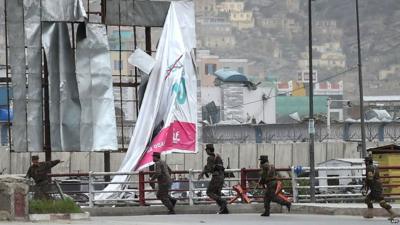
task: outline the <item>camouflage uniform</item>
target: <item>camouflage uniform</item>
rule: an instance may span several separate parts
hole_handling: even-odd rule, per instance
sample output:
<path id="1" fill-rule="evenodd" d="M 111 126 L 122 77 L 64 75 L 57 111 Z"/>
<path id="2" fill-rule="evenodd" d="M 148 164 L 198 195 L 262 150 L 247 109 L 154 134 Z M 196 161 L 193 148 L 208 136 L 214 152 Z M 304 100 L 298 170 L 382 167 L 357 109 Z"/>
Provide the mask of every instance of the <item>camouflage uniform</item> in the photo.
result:
<path id="1" fill-rule="evenodd" d="M 224 183 L 224 171 L 223 162 L 221 158 L 218 154 L 210 154 L 207 159 L 207 163 L 204 168 L 202 172 L 202 174 L 206 174 L 207 177 L 209 175 L 207 174 L 212 174 L 212 178 L 207 188 L 206 194 L 212 199 L 216 201 L 216 203 L 220 206 L 221 210 L 221 211 L 225 209 L 227 204 L 226 200 L 222 199 L 221 196 L 221 191 L 223 187 Z"/>
<path id="2" fill-rule="evenodd" d="M 47 175 L 51 168 L 60 163 L 60 160 L 54 160 L 52 161 L 40 162 L 36 165 L 32 165 L 30 166 L 26 175 L 27 178 L 32 178 L 34 179 L 36 188 L 34 198 L 41 199 L 48 199 L 49 183 L 48 184 L 49 179 L 48 175 Z"/>
<path id="3" fill-rule="evenodd" d="M 177 200 L 169 195 L 169 191 L 171 187 L 172 183 L 171 176 L 170 177 L 171 170 L 168 166 L 165 161 L 160 160 L 156 162 L 155 163 L 155 169 L 154 174 L 153 174 L 151 179 L 152 181 L 157 179 L 158 186 L 158 190 L 156 195 L 159 200 L 167 207 L 170 212 L 174 212 L 174 207 L 176 203 Z"/>
<path id="4" fill-rule="evenodd" d="M 267 162 L 265 162 L 260 165 L 261 169 L 261 175 L 260 184 L 267 186 L 264 192 L 264 206 L 265 212 L 261 215 L 264 216 L 269 216 L 270 214 L 270 205 L 271 201 L 278 203 L 278 204 L 287 206 L 289 210 L 290 209 L 291 203 L 286 201 L 283 199 L 278 197 L 276 193 L 277 184 L 275 167 Z"/>
<path id="5" fill-rule="evenodd" d="M 390 213 L 390 218 L 393 218 L 397 216 L 392 210 L 392 209 L 391 205 L 387 203 L 384 199 L 383 195 L 383 191 L 382 184 L 380 180 L 379 170 L 377 166 L 373 165 L 373 161 L 371 156 L 367 156 L 365 159 L 366 168 L 366 172 L 365 187 L 367 191 L 370 190 L 370 193 L 366 196 L 365 201 L 368 207 L 367 213 L 363 216 L 366 218 L 373 218 L 373 203 L 374 201 L 379 202 L 380 206 L 386 210 Z"/>
<path id="6" fill-rule="evenodd" d="M 374 165 L 368 165 L 366 168 L 366 178 L 365 183 L 366 187 L 370 190 L 370 193 L 366 196 L 365 201 L 366 205 L 367 204 L 368 208 L 373 208 L 373 201 L 379 202 L 381 207 L 387 210 L 391 209 L 391 206 L 384 200 L 383 195 L 382 183 L 380 182 L 379 175 L 379 169 Z"/>

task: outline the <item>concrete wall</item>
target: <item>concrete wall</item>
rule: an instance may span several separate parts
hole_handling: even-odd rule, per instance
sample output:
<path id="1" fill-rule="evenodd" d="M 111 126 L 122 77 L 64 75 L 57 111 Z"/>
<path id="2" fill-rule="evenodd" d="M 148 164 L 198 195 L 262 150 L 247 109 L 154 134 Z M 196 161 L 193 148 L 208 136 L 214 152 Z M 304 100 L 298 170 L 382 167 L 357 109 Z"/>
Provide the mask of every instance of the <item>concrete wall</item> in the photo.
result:
<path id="1" fill-rule="evenodd" d="M 309 166 L 309 155 L 307 143 L 281 144 L 274 144 L 264 143 L 262 144 L 215 144 L 216 152 L 222 156 L 226 167 L 230 160 L 230 168 L 254 168 L 258 167 L 258 159 L 260 155 L 268 155 L 271 162 L 278 167 L 287 167 L 293 165 Z M 65 161 L 53 168 L 53 173 L 72 173 L 104 170 L 103 161 L 104 157 L 103 153 L 93 152 L 54 152 L 51 158 Z M 360 157 L 360 152 L 358 152 L 356 143 L 320 143 L 315 143 L 315 164 L 331 159 L 338 158 L 356 158 Z M 25 174 L 30 164 L 30 159 L 31 155 L 39 155 L 40 159 L 44 160 L 44 153 L 20 153 L 14 152 L 10 153 L 7 149 L 0 149 L 0 172 L 5 168 L 4 173 L 21 174 Z M 189 169 L 202 169 L 206 162 L 207 155 L 204 151 L 205 145 L 200 144 L 198 153 L 194 154 L 172 154 L 163 156 L 172 169 L 186 170 Z M 116 152 L 111 154 L 111 171 L 117 171 L 123 159 L 125 153 Z M 379 146 L 390 143 L 367 143 L 367 148 Z"/>

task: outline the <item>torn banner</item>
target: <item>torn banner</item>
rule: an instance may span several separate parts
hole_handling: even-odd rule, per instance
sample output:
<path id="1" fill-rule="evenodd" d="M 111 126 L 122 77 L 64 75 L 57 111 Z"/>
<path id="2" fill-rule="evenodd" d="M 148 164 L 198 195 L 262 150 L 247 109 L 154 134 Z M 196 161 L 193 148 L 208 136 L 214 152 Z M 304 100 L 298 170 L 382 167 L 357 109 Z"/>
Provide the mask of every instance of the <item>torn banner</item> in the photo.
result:
<path id="1" fill-rule="evenodd" d="M 193 2 L 171 2 L 170 8 L 163 29 L 156 55 L 156 63 L 150 75 L 149 81 L 133 135 L 126 155 L 118 172 L 128 172 L 142 169 L 152 164 L 152 152 L 160 152 L 164 154 L 175 152 L 192 153 L 197 152 L 196 141 L 197 130 L 196 126 L 197 116 L 197 80 L 195 70 L 193 51 L 196 45 L 195 30 L 195 23 L 194 6 Z M 117 184 L 111 184 L 106 187 L 105 191 L 121 190 L 121 185 Z M 113 178 L 113 182 L 124 182 L 128 177 L 120 175 Z M 98 199 L 105 199 L 111 196 L 111 194 L 102 194 L 95 197 Z"/>

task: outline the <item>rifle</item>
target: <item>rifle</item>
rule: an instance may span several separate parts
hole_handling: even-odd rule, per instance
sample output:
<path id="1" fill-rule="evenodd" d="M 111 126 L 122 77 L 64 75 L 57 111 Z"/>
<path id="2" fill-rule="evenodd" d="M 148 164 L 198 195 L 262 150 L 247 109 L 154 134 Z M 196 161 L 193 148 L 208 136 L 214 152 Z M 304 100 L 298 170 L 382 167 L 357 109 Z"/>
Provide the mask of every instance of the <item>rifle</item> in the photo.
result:
<path id="1" fill-rule="evenodd" d="M 224 175 L 225 178 L 234 178 L 235 176 L 233 172 L 225 172 Z M 228 156 L 228 164 L 226 169 L 230 169 L 230 159 Z"/>

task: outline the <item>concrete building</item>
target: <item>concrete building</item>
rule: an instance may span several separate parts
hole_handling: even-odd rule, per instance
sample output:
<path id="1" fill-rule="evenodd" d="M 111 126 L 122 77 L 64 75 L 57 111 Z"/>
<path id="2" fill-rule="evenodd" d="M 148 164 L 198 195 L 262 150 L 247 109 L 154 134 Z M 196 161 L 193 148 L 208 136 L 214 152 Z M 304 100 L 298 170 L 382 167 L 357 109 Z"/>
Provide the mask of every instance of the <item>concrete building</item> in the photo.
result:
<path id="1" fill-rule="evenodd" d="M 229 49 L 234 48 L 235 44 L 236 44 L 236 40 L 232 32 L 232 25 L 226 18 L 219 16 L 205 16 L 207 17 L 202 17 L 197 20 L 196 27 L 198 35 L 198 47 L 208 49 Z"/>
<path id="2" fill-rule="evenodd" d="M 240 30 L 243 29 L 253 28 L 255 25 L 255 21 L 254 16 L 252 11 L 244 11 L 245 5 L 244 1 L 235 1 L 229 0 L 231 1 L 226 1 L 219 3 L 216 7 L 218 12 L 227 14 L 229 15 L 229 19 L 232 25 L 238 29 Z"/>
<path id="3" fill-rule="evenodd" d="M 240 1 L 228 0 L 229 1 L 224 1 L 219 4 L 216 6 L 218 11 L 221 12 L 242 12 L 244 9 L 245 4 L 244 1 Z"/>
<path id="4" fill-rule="evenodd" d="M 240 30 L 245 29 L 254 28 L 255 26 L 255 20 L 253 14 L 253 12 L 249 11 L 244 11 L 242 12 L 231 12 L 230 15 L 230 20 L 233 26 Z"/>
<path id="5" fill-rule="evenodd" d="M 249 65 L 247 59 L 227 59 L 221 58 L 216 55 L 212 55 L 209 50 L 198 50 L 196 59 L 201 82 L 201 86 L 214 86 L 214 81 L 216 77 L 214 75 L 215 71 L 222 69 L 230 69 L 235 70 L 243 74 L 248 74 Z"/>
<path id="6" fill-rule="evenodd" d="M 284 17 L 281 15 L 277 15 L 277 16 L 265 18 L 261 18 L 257 19 L 257 24 L 262 27 L 268 29 L 277 29 L 284 32 L 289 33 L 293 33 L 300 32 L 302 29 L 301 25 L 299 22 L 292 18 Z"/>
<path id="7" fill-rule="evenodd" d="M 275 123 L 275 97 L 275 92 L 273 87 L 258 86 L 255 89 L 252 83 L 248 81 L 247 77 L 242 74 L 232 70 L 224 69 L 216 71 L 216 86 L 202 86 L 201 103 L 203 107 L 213 102 L 218 110 L 220 121 L 208 121 L 214 123 L 218 122 L 223 123 L 232 123 L 236 124 L 245 123 L 250 123 L 253 118 L 257 124 L 261 121 L 268 124 Z M 203 119 L 209 119 L 210 115 Z"/>
<path id="8" fill-rule="evenodd" d="M 386 69 L 379 71 L 379 75 L 378 78 L 379 80 L 394 79 L 398 79 L 400 72 L 400 64 L 394 64 L 396 65 L 392 65 L 387 69 Z"/>
<path id="9" fill-rule="evenodd" d="M 362 178 L 358 178 L 350 179 L 343 178 L 339 179 L 339 177 L 359 176 L 363 176 L 363 170 L 361 169 L 352 170 L 348 169 L 344 169 L 340 170 L 322 170 L 318 171 L 318 177 L 327 177 L 333 179 L 319 179 L 319 186 L 333 186 L 354 184 L 362 184 Z M 317 167 L 360 167 L 364 165 L 364 159 L 360 158 L 340 158 L 338 159 L 331 159 L 324 162 L 319 163 Z M 319 188 L 319 191 L 323 192 L 327 192 L 331 189 L 327 188 Z M 339 191 L 345 191 L 347 188 L 342 188 L 344 189 Z M 337 180 L 333 178 L 338 177 Z M 332 190 L 337 190 L 336 188 Z"/>
<path id="10" fill-rule="evenodd" d="M 337 25 L 336 20 L 316 20 L 314 21 L 313 22 L 313 35 L 315 35 L 319 37 L 323 37 L 328 38 L 332 40 L 337 40 L 342 38 L 343 34 L 343 30 L 337 27 Z"/>
<path id="11" fill-rule="evenodd" d="M 325 52 L 317 54 L 316 54 L 312 57 L 316 57 L 313 60 L 313 66 L 325 69 L 332 69 L 336 68 L 345 69 L 346 65 L 346 57 L 342 52 L 336 51 L 328 51 L 330 52 Z M 298 60 L 298 65 L 302 70 L 306 70 L 309 66 L 308 52 L 303 52 L 301 55 L 301 59 Z"/>
<path id="12" fill-rule="evenodd" d="M 200 1 L 194 1 L 195 5 L 195 11 L 197 16 L 201 16 L 210 14 L 214 14 L 217 13 L 217 7 L 216 0 L 202 0 Z"/>

